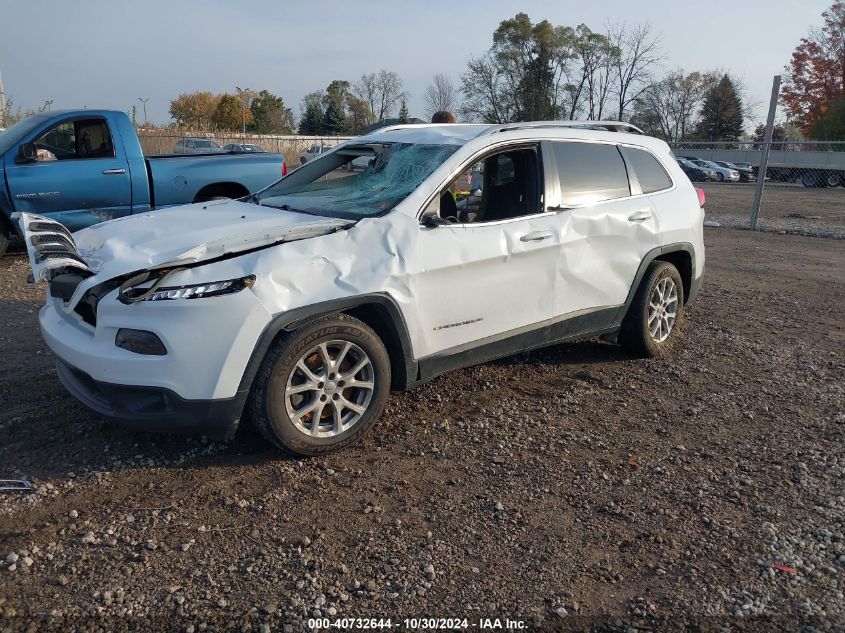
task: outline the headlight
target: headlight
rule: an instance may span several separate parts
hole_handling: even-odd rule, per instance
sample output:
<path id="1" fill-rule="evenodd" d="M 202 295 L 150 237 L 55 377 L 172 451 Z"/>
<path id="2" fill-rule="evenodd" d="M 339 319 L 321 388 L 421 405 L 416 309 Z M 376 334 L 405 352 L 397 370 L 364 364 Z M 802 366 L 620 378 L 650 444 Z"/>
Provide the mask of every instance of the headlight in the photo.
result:
<path id="1" fill-rule="evenodd" d="M 242 278 L 176 287 L 158 287 L 154 285 L 149 288 L 142 288 L 134 287 L 123 292 L 126 301 L 133 303 L 143 301 L 155 301 L 185 299 L 203 298 L 236 293 L 246 288 L 252 287 L 256 279 L 255 275 L 250 275 Z"/>

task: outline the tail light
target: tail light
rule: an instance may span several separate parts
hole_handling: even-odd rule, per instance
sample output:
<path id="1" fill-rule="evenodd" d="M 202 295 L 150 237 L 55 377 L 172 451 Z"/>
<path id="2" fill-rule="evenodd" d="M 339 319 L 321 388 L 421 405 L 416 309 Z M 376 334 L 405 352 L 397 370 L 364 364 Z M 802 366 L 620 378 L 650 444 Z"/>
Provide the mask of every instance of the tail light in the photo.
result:
<path id="1" fill-rule="evenodd" d="M 281 166 L 281 173 L 282 177 L 288 176 L 287 175 L 287 169 L 286 162 L 283 161 L 282 165 Z"/>
<path id="2" fill-rule="evenodd" d="M 705 192 L 704 190 L 700 188 L 696 188 L 700 208 L 704 208 L 706 201 L 706 197 Z"/>

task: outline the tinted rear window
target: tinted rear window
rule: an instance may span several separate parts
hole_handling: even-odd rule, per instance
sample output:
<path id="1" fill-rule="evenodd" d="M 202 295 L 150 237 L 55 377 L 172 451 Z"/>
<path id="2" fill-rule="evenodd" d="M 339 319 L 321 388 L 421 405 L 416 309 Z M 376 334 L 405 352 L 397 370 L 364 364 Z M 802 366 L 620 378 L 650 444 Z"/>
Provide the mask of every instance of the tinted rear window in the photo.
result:
<path id="1" fill-rule="evenodd" d="M 630 196 L 630 190 L 625 164 L 616 146 L 608 144 L 569 142 L 552 142 L 553 149 L 559 172 L 562 201 L 564 206 L 586 204 L 604 200 Z"/>
<path id="2" fill-rule="evenodd" d="M 670 188 L 672 184 L 671 180 L 663 167 L 652 154 L 646 151 L 627 147 L 621 147 L 621 150 L 633 168 L 641 187 L 643 193 L 650 193 Z"/>

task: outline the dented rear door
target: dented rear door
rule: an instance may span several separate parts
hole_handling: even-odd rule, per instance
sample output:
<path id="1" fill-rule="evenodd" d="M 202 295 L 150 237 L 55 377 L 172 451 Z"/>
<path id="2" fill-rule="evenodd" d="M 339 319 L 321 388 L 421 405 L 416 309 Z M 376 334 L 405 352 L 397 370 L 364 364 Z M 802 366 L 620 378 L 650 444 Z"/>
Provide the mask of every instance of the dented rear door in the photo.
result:
<path id="1" fill-rule="evenodd" d="M 616 312 L 610 309 L 624 304 L 641 261 L 649 251 L 660 245 L 660 224 L 648 197 L 640 193 L 635 181 L 633 191 L 624 161 L 616 145 L 609 143 L 553 141 L 544 144 L 544 160 L 548 168 L 558 170 L 558 190 L 551 189 L 549 203 L 558 210 L 561 239 L 557 266 L 554 313 L 559 316 L 577 313 L 605 312 L 611 320 Z M 597 322 L 590 325 L 600 328 L 610 324 Z"/>

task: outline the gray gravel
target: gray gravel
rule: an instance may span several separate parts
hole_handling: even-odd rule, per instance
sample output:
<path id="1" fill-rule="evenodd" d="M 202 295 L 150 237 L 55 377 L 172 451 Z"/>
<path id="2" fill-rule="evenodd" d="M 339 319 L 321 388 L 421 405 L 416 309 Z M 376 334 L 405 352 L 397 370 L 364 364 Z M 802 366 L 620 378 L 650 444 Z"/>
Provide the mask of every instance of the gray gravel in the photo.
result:
<path id="1" fill-rule="evenodd" d="M 34 321 L 40 292 L 21 283 L 26 268 L 17 257 L 0 260 L 0 318 L 8 351 L 0 382 L 5 409 L 0 419 L 2 476 L 33 479 L 33 494 L 0 494 L 0 632 L 24 630 L 34 621 L 38 630 L 294 631 L 314 617 L 421 617 L 509 618 L 558 630 L 650 631 L 843 631 L 845 412 L 844 249 L 839 241 L 708 229 L 708 272 L 700 300 L 690 308 L 682 342 L 668 359 L 632 360 L 604 340 L 559 346 L 457 372 L 406 394 L 392 395 L 384 418 L 360 445 L 323 459 L 283 459 L 246 428 L 232 444 L 127 432 L 87 412 L 59 387 Z"/>

